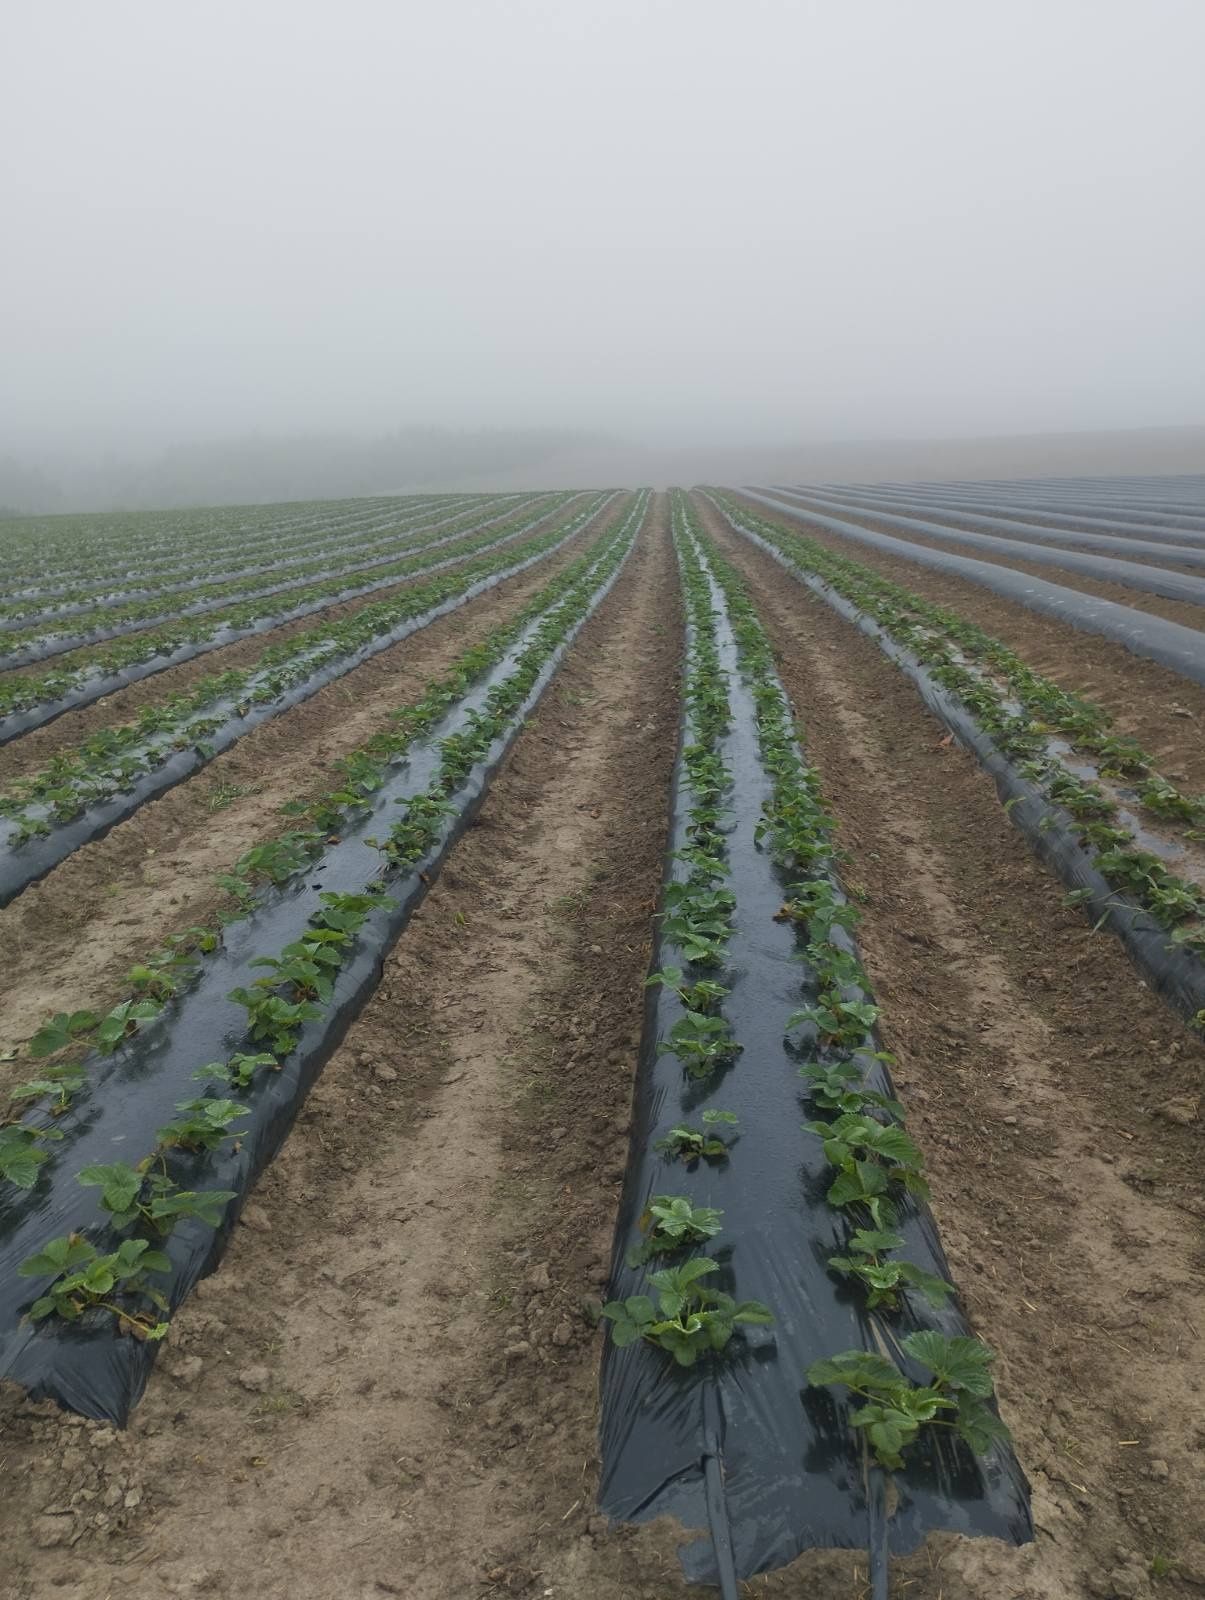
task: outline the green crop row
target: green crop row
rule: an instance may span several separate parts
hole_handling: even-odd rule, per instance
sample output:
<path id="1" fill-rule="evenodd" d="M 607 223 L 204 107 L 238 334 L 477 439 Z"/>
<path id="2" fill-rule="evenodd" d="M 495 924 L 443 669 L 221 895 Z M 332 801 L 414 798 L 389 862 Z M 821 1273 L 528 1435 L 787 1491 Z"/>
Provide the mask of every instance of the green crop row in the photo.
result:
<path id="1" fill-rule="evenodd" d="M 226 631 L 236 631 L 306 606 L 335 605 L 349 586 L 342 578 L 288 592 L 285 606 L 275 597 L 255 599 L 192 619 L 185 619 L 76 651 L 43 672 L 0 679 L 0 717 L 63 698 L 95 677 L 120 673 L 123 669 L 169 654 L 187 645 L 210 644 Z M 441 547 L 441 559 L 456 559 L 503 540 L 540 520 L 529 508 L 453 545 Z M 419 554 L 376 571 L 371 587 L 384 588 L 428 567 L 429 557 Z"/>
<path id="2" fill-rule="evenodd" d="M 738 531 L 749 531 L 766 541 L 804 577 L 815 577 L 875 621 L 889 638 L 916 656 L 936 682 L 959 698 L 1000 749 L 1036 787 L 1073 818 L 1099 872 L 1113 888 L 1132 897 L 1170 932 L 1171 945 L 1205 957 L 1205 895 L 1200 886 L 1171 872 L 1159 856 L 1139 846 L 1115 799 L 1098 784 L 1076 775 L 1050 744 L 1053 734 L 1093 761 L 1102 777 L 1133 783 L 1137 803 L 1154 817 L 1188 827 L 1190 839 L 1204 837 L 1205 798 L 1186 796 L 1156 770 L 1154 759 L 1134 739 L 1113 734 L 1109 712 L 1082 696 L 1071 693 L 1026 665 L 1009 647 L 948 609 L 929 602 L 872 571 L 719 495 L 716 499 Z M 1070 902 L 1088 900 L 1092 891 L 1074 891 Z"/>
<path id="3" fill-rule="evenodd" d="M 598 505 L 592 500 L 579 513 L 533 539 L 495 549 L 464 565 L 452 567 L 390 599 L 362 607 L 350 615 L 300 632 L 268 648 L 254 664 L 209 676 L 161 702 L 146 704 L 132 722 L 96 732 L 76 746 L 56 753 L 45 768 L 15 779 L 0 796 L 0 815 L 12 821 L 12 845 L 51 833 L 52 827 L 121 792 L 142 774 L 163 764 L 174 752 L 195 747 L 205 753 L 205 741 L 232 717 L 244 714 L 251 705 L 266 704 L 328 666 L 502 569 L 540 555 L 567 538 L 594 515 Z M 235 700 L 233 711 L 220 705 Z"/>

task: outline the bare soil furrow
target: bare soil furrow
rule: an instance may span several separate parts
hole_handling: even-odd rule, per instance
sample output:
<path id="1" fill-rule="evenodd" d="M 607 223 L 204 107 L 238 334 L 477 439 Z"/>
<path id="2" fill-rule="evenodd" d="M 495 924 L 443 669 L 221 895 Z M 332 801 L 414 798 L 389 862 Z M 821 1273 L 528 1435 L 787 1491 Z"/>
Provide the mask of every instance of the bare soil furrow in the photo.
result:
<path id="1" fill-rule="evenodd" d="M 782 518 L 782 526 L 803 533 L 836 553 L 859 562 L 889 580 L 954 611 L 1006 643 L 1032 667 L 1069 690 L 1085 695 L 1109 709 L 1119 732 L 1134 736 L 1157 760 L 1161 771 L 1192 793 L 1205 790 L 1205 688 L 1104 638 L 1030 611 L 962 579 L 868 549 L 817 528 L 807 528 Z M 768 508 L 758 505 L 757 513 L 773 517 Z M 701 513 L 707 510 L 706 502 L 698 500 Z"/>
<path id="2" fill-rule="evenodd" d="M 547 1592 L 546 1574 L 585 1566 L 577 1592 L 604 1600 L 685 1592 L 669 1575 L 666 1538 L 604 1533 L 592 1513 L 590 1467 L 594 1452 L 596 1335 L 581 1306 L 602 1289 L 622 1168 L 652 911 L 660 875 L 677 727 L 676 679 L 681 633 L 664 513 L 571 653 L 482 810 L 396 949 L 379 992 L 326 1070 L 220 1270 L 181 1313 L 143 1405 L 108 1457 L 95 1454 L 97 1430 L 12 1401 L 4 1521 L 12 1573 L 98 1600 L 118 1583 L 129 1600 L 175 1592 L 301 1600 L 400 1592 L 419 1600 Z M 47 1528 L 43 1505 L 97 1479 L 104 1504 L 116 1465 L 137 1497 L 74 1546 L 30 1551 Z"/>
<path id="3" fill-rule="evenodd" d="M 1033 1487 L 1039 1541 L 1020 1553 L 973 1541 L 939 1540 L 906 1565 L 910 1595 L 1058 1597 L 1111 1593 L 1135 1571 L 1146 1594 L 1151 1561 L 1175 1559 L 1199 1525 L 1199 1453 L 1205 1414 L 1197 1372 L 1205 1290 L 1200 1268 L 1205 1198 L 1193 1157 L 1205 1052 L 1151 996 L 1112 939 L 1093 935 L 1003 816 L 990 781 L 924 709 L 913 688 L 874 646 L 825 606 L 784 588 L 781 571 L 741 540 L 720 539 L 750 581 L 847 850 L 846 882 L 862 903 L 861 947 L 879 1002 L 911 1128 L 926 1152 L 943 1240 L 979 1333 L 1000 1352 L 998 1390 Z M 1169 1575 L 1159 1594 L 1190 1593 Z"/>
<path id="4" fill-rule="evenodd" d="M 260 726 L 188 781 L 144 806 L 102 839 L 80 849 L 0 912 L 0 927 L 11 946 L 8 985 L 0 1009 L 0 1037 L 10 1045 L 28 1036 L 45 1016 L 63 1005 L 96 1006 L 113 991 L 130 965 L 174 931 L 211 919 L 224 897 L 214 881 L 245 849 L 289 825 L 279 812 L 284 802 L 329 788 L 329 762 L 365 742 L 394 708 L 418 697 L 428 679 L 525 602 L 582 552 L 589 530 L 550 557 L 364 663 L 301 704 Z M 593 528 L 608 526 L 620 514 L 618 503 Z M 80 941 L 77 930 L 86 925 L 89 937 Z"/>

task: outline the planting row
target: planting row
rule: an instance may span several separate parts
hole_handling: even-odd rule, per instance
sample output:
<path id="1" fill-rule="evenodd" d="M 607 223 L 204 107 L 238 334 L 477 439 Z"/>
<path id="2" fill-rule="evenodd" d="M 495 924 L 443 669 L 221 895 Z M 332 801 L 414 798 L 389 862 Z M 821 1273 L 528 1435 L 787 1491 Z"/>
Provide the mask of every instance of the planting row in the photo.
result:
<path id="1" fill-rule="evenodd" d="M 626 1521 L 672 1514 L 690 1526 L 711 1526 L 712 1541 L 685 1552 L 688 1575 L 736 1594 L 736 1579 L 787 1562 L 808 1546 L 871 1544 L 881 1565 L 887 1547 L 911 1549 L 931 1527 L 952 1527 L 1019 1540 L 1030 1536 L 1025 1487 L 991 1401 L 990 1352 L 966 1332 L 928 1212 L 920 1154 L 906 1133 L 874 1030 L 877 1014 L 849 932 L 856 918 L 836 879 L 831 820 L 800 749 L 762 629 L 735 575 L 701 538 L 679 496 L 673 510 L 689 620 L 683 739 L 649 1013 L 637 1082 L 632 1156 L 621 1208 L 607 1317 L 613 1331 L 603 1365 L 602 1509 Z M 887 1516 L 884 1471 L 896 1473 L 894 1510 Z M 669 1383 L 665 1362 L 690 1371 Z"/>
<path id="2" fill-rule="evenodd" d="M 369 551 L 365 560 L 354 554 L 349 562 L 325 557 L 288 578 L 264 584 L 261 577 L 239 578 L 200 589 L 197 598 L 174 610 L 169 603 L 171 597 L 153 596 L 149 599 L 106 607 L 103 620 L 82 632 L 30 629 L 5 635 L 6 652 L 0 659 L 0 668 L 26 666 L 80 648 L 167 623 L 221 612 L 219 620 L 233 626 L 282 611 L 281 603 L 269 604 L 275 595 L 289 596 L 282 609 L 325 595 L 332 600 L 380 586 L 405 575 L 410 562 L 419 559 L 424 552 L 491 525 L 511 513 L 510 507 L 485 507 L 492 517 L 478 511 L 426 523 L 402 539 L 390 538 L 391 553 L 383 557 Z M 356 581 L 365 573 L 373 574 L 367 582 Z"/>
<path id="3" fill-rule="evenodd" d="M 129 577 L 234 559 L 250 545 L 268 550 L 370 518 L 424 503 L 420 498 L 407 502 L 393 496 L 372 499 L 207 508 L 169 513 L 78 515 L 7 521 L 4 526 L 5 545 L 12 563 L 15 588 L 33 587 L 44 592 L 92 577 L 105 580 L 118 570 Z M 433 506 L 448 497 L 427 497 L 425 503 Z"/>
<path id="4" fill-rule="evenodd" d="M 1078 590 L 1025 574 L 1003 565 L 913 543 L 849 521 L 806 510 L 788 501 L 748 490 L 745 497 L 795 521 L 820 527 L 853 541 L 946 574 L 959 576 L 1022 606 L 1088 632 L 1096 633 L 1193 681 L 1205 684 L 1205 633 L 1116 602 L 1100 599 Z"/>
<path id="5" fill-rule="evenodd" d="M 170 597 L 198 595 L 201 600 L 254 589 L 256 579 L 267 574 L 299 582 L 309 575 L 327 573 L 362 564 L 375 552 L 410 544 L 410 536 L 435 527 L 448 527 L 472 508 L 458 501 L 442 506 L 406 506 L 391 515 L 360 516 L 346 531 L 318 530 L 287 546 L 241 545 L 239 562 L 226 571 L 219 564 L 198 574 L 194 560 L 188 568 L 133 579 L 111 575 L 50 597 L 15 595 L 0 605 L 0 634 L 20 631 L 35 638 L 35 628 L 46 628 L 63 620 L 88 615 L 103 606 L 123 607 L 138 601 L 156 602 L 162 607 Z M 502 509 L 502 501 L 495 501 L 495 509 Z"/>
<path id="6" fill-rule="evenodd" d="M 559 576 L 521 614 L 464 655 L 416 704 L 399 709 L 393 730 L 360 753 L 355 775 L 306 808 L 323 826 L 297 829 L 244 858 L 231 876 L 243 909 L 223 930 L 194 929 L 130 978 L 144 998 L 124 1002 L 105 1017 L 64 1013 L 38 1032 L 29 1054 L 52 1065 L 18 1097 L 36 1107 L 6 1131 L 7 1141 L 34 1154 L 33 1171 L 11 1166 L 0 1209 L 0 1373 L 83 1413 L 123 1421 L 140 1393 L 173 1308 L 216 1262 L 248 1188 L 279 1146 L 306 1091 L 379 977 L 382 959 L 482 797 L 487 780 L 549 680 L 571 638 L 614 582 L 646 510 L 642 497 L 616 532 Z M 92 1041 L 93 1052 L 69 1063 L 62 1049 Z"/>
<path id="7" fill-rule="evenodd" d="M 993 769 L 1013 819 L 1030 833 L 1072 888 L 1072 898 L 1111 923 L 1160 988 L 1190 1020 L 1205 1026 L 1205 862 L 1196 847 L 1205 826 L 1205 797 L 1186 795 L 1156 769 L 1154 758 L 1134 739 L 1114 733 L 1107 710 L 1036 672 L 1006 645 L 961 617 L 723 496 L 712 497 L 734 531 L 758 543 L 811 588 L 870 632 L 920 683 L 930 702 Z M 1183 862 L 1189 875 L 1175 872 L 1168 863 Z"/>
<path id="8" fill-rule="evenodd" d="M 1135 517 L 1161 525 L 1205 525 L 1205 494 L 1195 499 L 1183 485 L 1201 481 L 1173 477 L 1155 480 L 1114 479 L 1092 481 L 1077 479 L 1017 480 L 986 480 L 967 482 L 913 483 L 886 483 L 875 485 L 828 484 L 823 487 L 843 493 L 858 492 L 872 486 L 876 491 L 921 495 L 934 502 L 963 500 L 973 505 L 1071 512 L 1091 512 L 1096 518 Z"/>
<path id="9" fill-rule="evenodd" d="M 1093 512 L 1062 509 L 1044 503 L 1003 503 L 997 498 L 976 499 L 955 492 L 949 495 L 913 490 L 889 491 L 876 485 L 841 489 L 830 487 L 820 491 L 829 499 L 869 509 L 881 504 L 891 509 L 919 508 L 927 514 L 954 520 L 967 513 L 973 525 L 1031 532 L 1058 529 L 1134 536 L 1113 546 L 1121 551 L 1126 545 L 1150 541 L 1167 543 L 1197 551 L 1205 544 L 1205 512 L 1196 517 L 1175 513 L 1144 512 L 1141 522 L 1124 515 L 1102 516 Z M 789 491 L 800 498 L 807 498 L 814 491 L 797 487 Z"/>
<path id="10" fill-rule="evenodd" d="M 99 838 L 149 800 L 181 782 L 262 723 L 294 707 L 364 662 L 559 549 L 600 515 L 599 497 L 543 535 L 504 547 L 407 589 L 390 600 L 279 643 L 249 669 L 229 669 L 158 705 L 147 705 L 134 722 L 95 733 L 77 747 L 59 752 L 46 768 L 16 780 L 0 798 L 0 903 L 4 905 L 80 847 Z"/>
<path id="11" fill-rule="evenodd" d="M 1205 578 L 1132 559 L 1122 560 L 1095 550 L 1119 547 L 1135 557 L 1143 552 L 1132 541 L 1049 530 L 1041 533 L 1041 543 L 1032 534 L 1027 538 L 979 532 L 960 524 L 957 528 L 915 516 L 902 515 L 882 507 L 869 511 L 847 503 L 809 494 L 802 499 L 792 493 L 790 503 L 824 526 L 830 525 L 825 513 L 829 509 L 873 518 L 876 525 L 945 545 L 959 545 L 1011 560 L 1058 568 L 1066 572 L 1190 604 L 1205 605 Z M 1157 551 L 1150 546 L 1145 547 L 1154 558 L 1192 563 L 1194 552 L 1163 544 Z M 1089 540 L 1094 546 L 1093 554 L 1063 546 L 1080 546 Z"/>
<path id="12" fill-rule="evenodd" d="M 554 497 L 516 512 L 488 517 L 477 527 L 441 543 L 446 553 L 437 561 L 430 560 L 431 550 L 392 564 L 368 583 L 347 588 L 341 578 L 291 593 L 287 610 L 269 602 L 249 601 L 194 622 L 184 620 L 78 653 L 46 672 L 0 679 L 0 744 L 143 678 L 239 640 L 428 573 L 530 532 L 573 505 L 575 497 Z"/>

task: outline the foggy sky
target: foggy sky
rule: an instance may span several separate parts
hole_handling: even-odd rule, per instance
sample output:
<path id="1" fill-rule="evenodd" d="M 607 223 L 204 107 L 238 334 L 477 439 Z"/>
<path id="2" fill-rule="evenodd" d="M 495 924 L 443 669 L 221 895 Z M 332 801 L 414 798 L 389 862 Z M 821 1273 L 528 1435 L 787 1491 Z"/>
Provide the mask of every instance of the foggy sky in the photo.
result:
<path id="1" fill-rule="evenodd" d="M 598 430 L 651 445 L 1148 426 L 1205 421 L 1205 117 L 1200 88 L 1205 12 L 1200 0 L 419 0 L 6 1 L 0 55 L 0 450 L 140 450 L 257 430 L 367 432 L 415 423 Z"/>

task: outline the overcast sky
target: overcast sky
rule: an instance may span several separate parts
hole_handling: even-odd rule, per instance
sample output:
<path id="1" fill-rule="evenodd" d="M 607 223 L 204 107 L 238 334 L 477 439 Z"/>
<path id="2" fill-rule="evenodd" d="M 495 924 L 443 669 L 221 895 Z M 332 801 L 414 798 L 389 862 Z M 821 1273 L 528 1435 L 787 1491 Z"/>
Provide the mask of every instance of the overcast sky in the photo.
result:
<path id="1" fill-rule="evenodd" d="M 1205 421 L 1205 3 L 1201 0 L 445 0 L 52 0 L 3 0 L 0 57 L 0 449 L 56 442 L 126 448 L 254 430 L 376 430 L 409 423 L 579 425 L 657 443 L 1086 429 Z"/>

